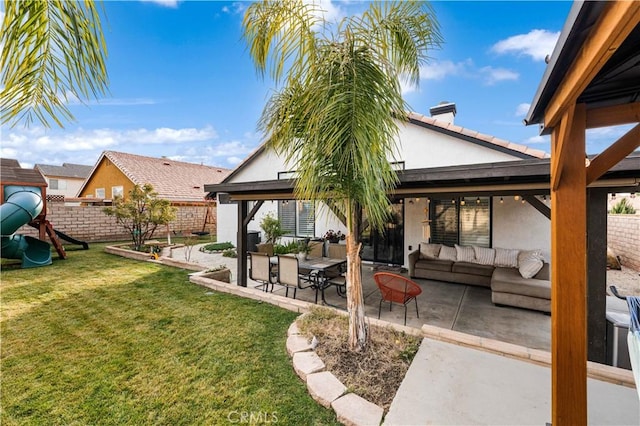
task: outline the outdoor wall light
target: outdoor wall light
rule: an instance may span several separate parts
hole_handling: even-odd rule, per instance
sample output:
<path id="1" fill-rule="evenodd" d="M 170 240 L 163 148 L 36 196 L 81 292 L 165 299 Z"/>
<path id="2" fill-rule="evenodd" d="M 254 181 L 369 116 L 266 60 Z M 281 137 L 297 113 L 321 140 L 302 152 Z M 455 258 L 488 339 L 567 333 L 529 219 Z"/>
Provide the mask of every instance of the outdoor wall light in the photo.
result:
<path id="1" fill-rule="evenodd" d="M 516 201 L 520 200 L 520 196 L 519 195 L 515 195 L 514 198 L 515 202 Z"/>
<path id="2" fill-rule="evenodd" d="M 479 203 L 481 202 L 479 197 L 477 197 L 476 202 L 477 204 L 481 204 Z"/>
<path id="3" fill-rule="evenodd" d="M 616 198 L 616 194 L 614 193 L 612 193 L 611 198 L 613 200 L 617 199 Z"/>
<path id="4" fill-rule="evenodd" d="M 500 197 L 500 203 L 503 204 L 504 202 L 503 197 Z"/>
<path id="5" fill-rule="evenodd" d="M 466 203 L 465 198 L 463 197 L 460 203 L 460 205 L 465 205 Z"/>
<path id="6" fill-rule="evenodd" d="M 452 198 L 451 203 L 454 204 L 455 204 L 455 199 Z"/>

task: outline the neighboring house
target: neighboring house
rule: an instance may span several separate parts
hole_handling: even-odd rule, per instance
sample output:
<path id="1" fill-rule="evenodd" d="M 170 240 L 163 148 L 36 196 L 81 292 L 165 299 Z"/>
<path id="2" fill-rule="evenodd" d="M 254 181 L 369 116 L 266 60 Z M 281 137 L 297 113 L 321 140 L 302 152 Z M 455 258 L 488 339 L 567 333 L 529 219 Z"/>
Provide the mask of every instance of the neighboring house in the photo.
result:
<path id="1" fill-rule="evenodd" d="M 61 195 L 67 198 L 71 197 L 75 197 L 78 191 L 92 170 L 92 166 L 68 163 L 64 163 L 60 166 L 43 164 L 35 164 L 34 169 L 38 170 L 44 177 L 48 184 L 47 193 L 49 196 L 54 195 Z"/>
<path id="2" fill-rule="evenodd" d="M 151 184 L 160 198 L 167 199 L 174 203 L 205 202 L 204 183 L 220 182 L 230 173 L 230 169 L 177 161 L 166 158 L 155 158 L 114 151 L 104 151 L 91 171 L 89 176 L 76 194 L 81 198 L 93 198 L 110 200 L 117 196 L 126 198 L 128 194 L 135 185 Z"/>
<path id="3" fill-rule="evenodd" d="M 526 249 L 541 249 L 549 258 L 550 236 L 549 220 L 528 203 L 524 203 L 520 197 L 532 193 L 530 188 L 514 186 L 501 196 L 493 196 L 485 187 L 472 185 L 463 181 L 454 188 L 433 188 L 433 183 L 417 182 L 398 187 L 392 200 L 393 215 L 384 232 L 369 229 L 363 216 L 363 260 L 384 263 L 407 264 L 407 254 L 430 236 L 432 241 L 457 244 Z M 409 121 L 400 124 L 395 160 L 401 176 L 430 180 L 435 179 L 435 174 L 429 175 L 427 171 L 449 177 L 448 187 L 459 177 L 476 170 L 480 174 L 493 172 L 484 170 L 488 165 L 507 164 L 520 161 L 548 159 L 547 153 L 463 128 L 454 124 L 456 109 L 455 104 L 447 103 L 431 108 L 431 117 L 413 113 L 409 115 Z M 206 185 L 205 190 L 233 195 L 234 187 L 248 193 L 236 199 L 280 201 L 265 201 L 248 226 L 248 230 L 259 230 L 260 217 L 272 211 L 280 218 L 290 237 L 320 237 L 329 229 L 345 231 L 345 227 L 338 218 L 341 213 L 314 202 L 284 199 L 286 182 L 296 174 L 282 159 L 263 145 L 242 163 L 219 185 Z M 218 241 L 236 242 L 238 213 L 236 204 L 218 204 L 218 222 L 227 224 L 218 230 Z M 536 192 L 541 205 L 545 202 L 542 198 L 548 189 Z M 266 193 L 267 187 L 272 191 L 271 195 Z"/>

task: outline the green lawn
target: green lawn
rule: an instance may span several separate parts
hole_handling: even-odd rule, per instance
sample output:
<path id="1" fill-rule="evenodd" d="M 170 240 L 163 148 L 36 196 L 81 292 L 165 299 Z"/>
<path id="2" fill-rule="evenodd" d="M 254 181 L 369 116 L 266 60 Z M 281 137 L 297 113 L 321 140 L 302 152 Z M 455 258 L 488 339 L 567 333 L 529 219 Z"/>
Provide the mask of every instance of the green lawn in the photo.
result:
<path id="1" fill-rule="evenodd" d="M 103 245 L 94 244 L 89 251 L 69 251 L 68 260 L 58 260 L 55 254 L 53 266 L 31 269 L 17 269 L 3 260 L 1 278 L 1 425 L 46 424 L 228 424 L 242 422 L 292 424 L 336 424 L 335 415 L 311 399 L 304 384 L 295 374 L 285 348 L 286 331 L 296 315 L 268 304 L 212 292 L 188 282 L 187 272 L 170 267 L 125 259 L 103 253 Z"/>

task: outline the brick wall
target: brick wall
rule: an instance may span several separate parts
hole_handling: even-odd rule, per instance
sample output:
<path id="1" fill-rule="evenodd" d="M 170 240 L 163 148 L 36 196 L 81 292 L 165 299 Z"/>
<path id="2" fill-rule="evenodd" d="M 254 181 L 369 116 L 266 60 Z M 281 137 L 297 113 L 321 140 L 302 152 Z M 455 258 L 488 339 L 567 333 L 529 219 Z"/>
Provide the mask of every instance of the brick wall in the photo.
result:
<path id="1" fill-rule="evenodd" d="M 608 245 L 621 259 L 622 265 L 640 272 L 640 215 L 618 214 L 609 214 L 607 222 L 607 241 Z"/>
<path id="2" fill-rule="evenodd" d="M 103 213 L 103 206 L 66 206 L 61 202 L 48 201 L 47 206 L 47 219 L 53 224 L 54 228 L 76 239 L 88 242 L 111 241 L 125 241 L 130 238 L 124 229 L 118 224 L 113 216 L 108 216 Z M 194 231 L 202 231 L 207 210 L 206 206 L 181 205 L 175 206 L 177 210 L 176 219 L 169 224 L 172 234 L 188 234 Z M 209 222 L 204 229 L 214 236 L 218 230 L 215 223 L 216 208 L 212 206 Z M 37 237 L 37 230 L 28 226 L 23 226 L 16 233 Z M 166 227 L 159 227 L 154 234 L 154 238 L 166 238 Z"/>

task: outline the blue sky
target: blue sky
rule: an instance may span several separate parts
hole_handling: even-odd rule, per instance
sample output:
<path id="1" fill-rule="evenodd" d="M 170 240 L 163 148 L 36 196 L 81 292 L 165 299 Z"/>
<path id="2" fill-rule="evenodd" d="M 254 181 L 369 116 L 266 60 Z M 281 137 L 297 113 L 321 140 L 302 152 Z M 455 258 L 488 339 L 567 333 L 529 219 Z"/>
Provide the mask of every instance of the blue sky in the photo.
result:
<path id="1" fill-rule="evenodd" d="M 108 50 L 109 95 L 86 105 L 75 102 L 70 106 L 77 121 L 66 124 L 64 129 L 54 128 L 47 130 L 35 123 L 26 129 L 21 123 L 12 128 L 1 127 L 1 157 L 18 159 L 25 168 L 39 164 L 59 164 L 66 162 L 93 165 L 104 149 L 232 168 L 257 147 L 263 138 L 257 131 L 257 122 L 263 107 L 275 87 L 273 80 L 261 79 L 255 70 L 241 36 L 241 21 L 248 2 L 160 1 L 104 2 L 106 14 L 103 24 Z M 432 61 L 422 68 L 420 88 L 406 88 L 405 97 L 413 111 L 428 115 L 429 108 L 443 101 L 455 102 L 457 107 L 456 124 L 510 141 L 525 144 L 549 152 L 549 138 L 539 136 L 536 126 L 525 127 L 522 122 L 545 70 L 544 56 L 551 53 L 571 6 L 571 2 L 552 1 L 534 2 L 439 1 L 432 3 L 445 41 L 441 48 L 431 52 Z M 334 19 L 358 13 L 366 6 L 361 2 L 321 1 L 327 18 Z M 619 129 L 590 131 L 587 146 L 588 153 L 597 153 L 620 133 Z"/>

